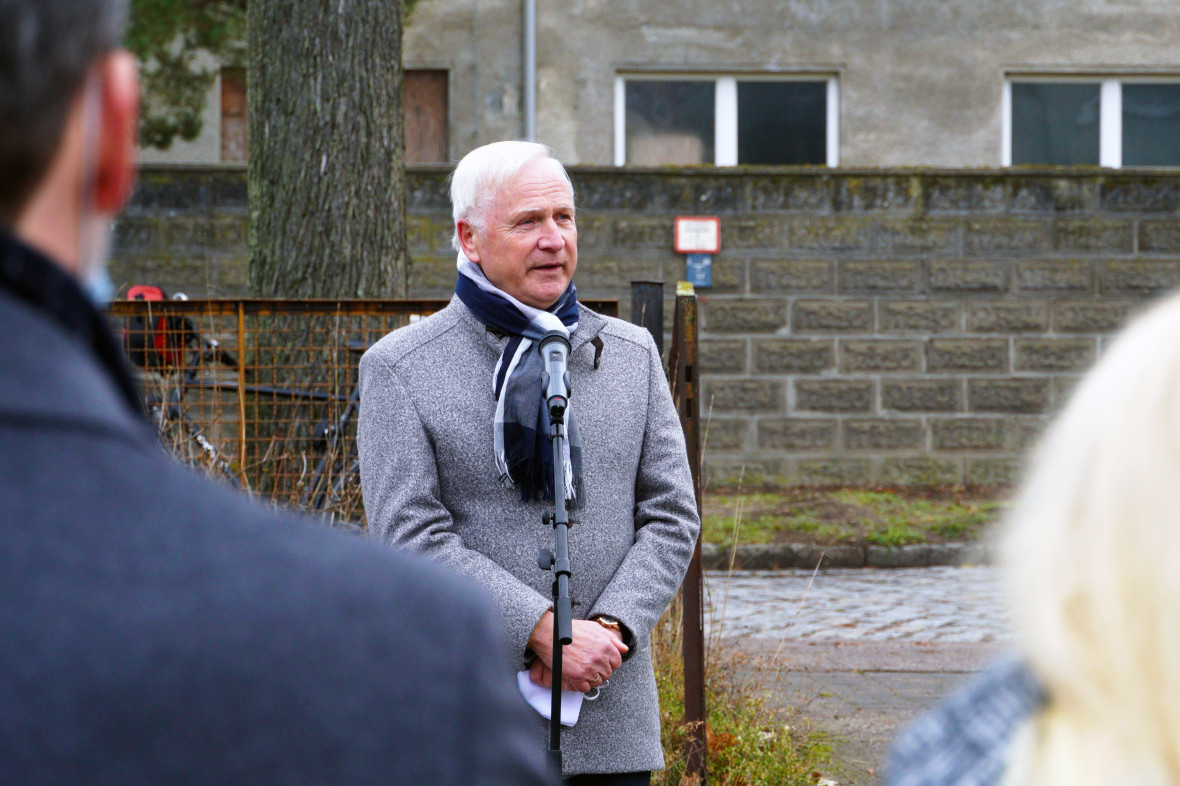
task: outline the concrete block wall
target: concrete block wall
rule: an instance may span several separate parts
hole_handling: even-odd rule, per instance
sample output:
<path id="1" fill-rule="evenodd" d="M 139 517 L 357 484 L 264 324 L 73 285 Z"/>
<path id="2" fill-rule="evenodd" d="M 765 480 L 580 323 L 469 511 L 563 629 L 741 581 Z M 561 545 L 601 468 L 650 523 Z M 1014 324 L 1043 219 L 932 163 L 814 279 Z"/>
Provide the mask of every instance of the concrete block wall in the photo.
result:
<path id="1" fill-rule="evenodd" d="M 1136 309 L 1180 284 L 1180 175 L 1129 170 L 911 170 L 653 169 L 578 168 L 573 173 L 579 208 L 579 292 L 591 297 L 618 297 L 626 316 L 631 280 L 664 279 L 671 304 L 672 283 L 683 276 L 683 258 L 672 251 L 672 219 L 677 215 L 720 215 L 723 250 L 713 259 L 713 287 L 702 291 L 701 361 L 706 471 L 712 484 L 867 485 L 1006 485 L 1017 479 L 1025 452 L 1112 335 Z M 228 295 L 244 293 L 243 191 L 229 185 L 242 172 L 189 169 L 151 172 L 118 232 L 116 277 L 142 269 L 208 283 L 207 292 Z M 455 277 L 444 169 L 417 169 L 408 174 L 412 296 L 449 296 Z"/>

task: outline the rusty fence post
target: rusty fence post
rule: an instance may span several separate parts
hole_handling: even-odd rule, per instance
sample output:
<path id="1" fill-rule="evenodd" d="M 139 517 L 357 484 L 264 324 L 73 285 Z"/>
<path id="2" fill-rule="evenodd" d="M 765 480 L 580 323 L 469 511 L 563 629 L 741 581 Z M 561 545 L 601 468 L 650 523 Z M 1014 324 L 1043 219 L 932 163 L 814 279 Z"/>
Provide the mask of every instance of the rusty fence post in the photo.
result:
<path id="1" fill-rule="evenodd" d="M 703 784 L 707 783 L 704 625 L 703 589 L 700 540 L 699 538 L 681 590 L 683 610 L 682 633 L 682 651 L 684 663 L 685 718 L 688 734 L 688 743 L 686 775 L 693 783 Z M 669 375 L 686 443 L 698 513 L 701 509 L 701 470 L 698 356 L 698 323 L 697 300 L 692 285 L 681 281 L 677 287 L 672 344 L 669 355 Z"/>
<path id="2" fill-rule="evenodd" d="M 663 295 L 664 283 L 660 281 L 631 281 L 631 320 L 633 324 L 646 327 L 653 336 L 659 353 L 663 357 L 664 345 L 664 322 Z"/>
<path id="3" fill-rule="evenodd" d="M 237 396 L 239 464 L 238 475 L 243 489 L 250 489 L 249 480 L 246 474 L 247 458 L 247 442 L 245 392 L 245 365 L 247 357 L 245 334 L 245 310 L 244 303 L 239 300 L 237 304 L 237 348 L 240 365 L 236 370 L 237 386 L 236 392 Z"/>

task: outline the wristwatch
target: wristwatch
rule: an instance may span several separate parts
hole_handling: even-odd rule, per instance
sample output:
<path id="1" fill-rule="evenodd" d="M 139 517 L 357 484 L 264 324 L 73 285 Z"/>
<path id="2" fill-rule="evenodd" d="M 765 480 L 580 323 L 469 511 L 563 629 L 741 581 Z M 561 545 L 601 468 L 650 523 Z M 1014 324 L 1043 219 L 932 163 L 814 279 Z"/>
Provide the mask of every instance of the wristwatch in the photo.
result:
<path id="1" fill-rule="evenodd" d="M 605 615 L 597 615 L 592 619 L 604 627 L 617 631 L 622 635 L 622 630 L 621 623 L 615 618 Z"/>

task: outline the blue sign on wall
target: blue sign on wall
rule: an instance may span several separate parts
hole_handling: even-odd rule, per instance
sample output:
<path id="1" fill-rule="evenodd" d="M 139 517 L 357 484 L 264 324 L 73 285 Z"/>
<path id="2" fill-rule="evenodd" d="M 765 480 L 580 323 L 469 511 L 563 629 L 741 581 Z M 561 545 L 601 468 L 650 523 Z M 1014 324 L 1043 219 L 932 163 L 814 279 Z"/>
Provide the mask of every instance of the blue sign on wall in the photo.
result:
<path id="1" fill-rule="evenodd" d="M 695 287 L 711 287 L 711 254 L 686 254 L 686 280 Z"/>

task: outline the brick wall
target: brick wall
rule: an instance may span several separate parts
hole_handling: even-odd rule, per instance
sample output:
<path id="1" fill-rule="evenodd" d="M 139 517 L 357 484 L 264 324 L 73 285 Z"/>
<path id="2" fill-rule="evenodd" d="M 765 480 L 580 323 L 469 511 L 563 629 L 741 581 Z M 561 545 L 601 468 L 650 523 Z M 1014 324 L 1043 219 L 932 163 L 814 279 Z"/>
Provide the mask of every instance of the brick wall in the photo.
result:
<path id="1" fill-rule="evenodd" d="M 1180 282 L 1180 176 L 1128 171 L 1040 171 L 626 170 L 587 168 L 573 172 L 579 203 L 580 292 L 597 297 L 617 297 L 629 307 L 629 280 L 683 278 L 683 259 L 670 250 L 673 215 L 720 215 L 723 251 L 714 258 L 712 289 L 701 290 L 703 411 L 708 414 L 705 467 L 713 483 L 860 484 L 1007 484 L 1016 477 L 1023 453 L 1128 313 Z M 186 169 L 145 171 L 133 206 L 117 228 L 115 278 L 158 281 L 199 294 L 239 295 L 245 288 L 245 193 L 242 169 Z M 412 295 L 447 296 L 455 282 L 444 169 L 414 169 L 408 176 Z"/>

